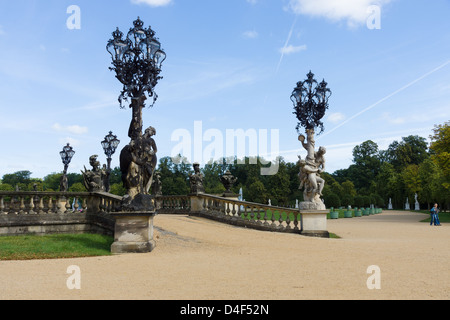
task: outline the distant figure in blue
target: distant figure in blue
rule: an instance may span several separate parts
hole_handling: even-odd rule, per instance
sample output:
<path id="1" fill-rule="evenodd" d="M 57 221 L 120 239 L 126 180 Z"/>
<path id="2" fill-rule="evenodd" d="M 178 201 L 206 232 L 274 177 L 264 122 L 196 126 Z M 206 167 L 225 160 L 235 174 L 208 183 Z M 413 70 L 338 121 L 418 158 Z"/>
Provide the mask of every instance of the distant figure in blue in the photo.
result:
<path id="1" fill-rule="evenodd" d="M 434 206 L 431 210 L 430 213 L 431 213 L 431 217 L 430 226 L 434 223 L 435 226 L 439 226 L 441 225 L 439 219 L 438 212 L 439 212 L 438 208 L 438 204 L 436 202 Z"/>

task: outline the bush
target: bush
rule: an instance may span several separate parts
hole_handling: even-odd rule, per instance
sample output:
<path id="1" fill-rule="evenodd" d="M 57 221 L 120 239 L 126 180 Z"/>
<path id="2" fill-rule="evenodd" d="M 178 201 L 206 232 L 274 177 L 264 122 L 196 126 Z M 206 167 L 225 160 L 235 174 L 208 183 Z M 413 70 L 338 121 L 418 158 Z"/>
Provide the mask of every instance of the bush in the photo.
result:
<path id="1" fill-rule="evenodd" d="M 360 208 L 364 207 L 364 200 L 363 196 L 359 195 L 357 195 L 356 197 L 355 195 L 354 202 L 354 206 Z"/>
<path id="2" fill-rule="evenodd" d="M 335 193 L 332 192 L 324 196 L 324 200 L 325 204 L 328 208 L 332 207 L 337 208 L 341 206 L 341 202 L 340 199 Z"/>

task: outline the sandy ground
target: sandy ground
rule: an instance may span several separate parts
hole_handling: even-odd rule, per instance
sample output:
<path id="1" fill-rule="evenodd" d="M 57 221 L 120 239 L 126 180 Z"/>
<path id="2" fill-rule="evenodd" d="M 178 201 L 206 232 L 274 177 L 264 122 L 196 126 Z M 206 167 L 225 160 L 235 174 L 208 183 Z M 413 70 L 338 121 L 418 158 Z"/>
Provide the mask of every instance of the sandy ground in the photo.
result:
<path id="1" fill-rule="evenodd" d="M 158 245 L 153 252 L 146 254 L 131 254 L 103 257 L 72 259 L 24 261 L 0 261 L 0 299 L 115 299 L 222 300 L 230 299 L 237 300 L 370 299 L 450 299 L 450 224 L 437 227 L 418 222 L 426 216 L 422 214 L 393 211 L 366 217 L 328 221 L 328 231 L 341 235 L 342 239 L 320 239 L 291 234 L 265 232 L 234 227 L 199 218 L 170 215 L 160 215 L 155 218 L 155 239 Z M 68 277 L 67 268 L 72 265 L 79 266 L 81 273 L 81 290 L 69 290 L 66 284 Z M 372 273 L 368 273 L 368 266 L 379 266 L 380 289 L 368 289 L 367 282 Z"/>

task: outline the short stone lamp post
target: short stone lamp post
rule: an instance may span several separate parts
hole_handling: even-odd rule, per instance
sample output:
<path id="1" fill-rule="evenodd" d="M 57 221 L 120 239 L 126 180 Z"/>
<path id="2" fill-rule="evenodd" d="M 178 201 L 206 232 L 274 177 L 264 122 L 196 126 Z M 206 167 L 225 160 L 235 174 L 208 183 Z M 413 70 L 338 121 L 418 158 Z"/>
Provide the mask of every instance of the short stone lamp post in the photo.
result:
<path id="1" fill-rule="evenodd" d="M 68 184 L 67 173 L 68 167 L 75 153 L 75 152 L 68 142 L 67 145 L 62 148 L 64 149 L 60 152 L 60 156 L 64 165 L 64 168 L 63 173 L 61 177 L 60 184 L 60 191 L 63 192 L 67 192 L 68 190 Z"/>
<path id="2" fill-rule="evenodd" d="M 104 150 L 104 152 L 107 158 L 107 169 L 106 167 L 107 176 L 105 177 L 104 186 L 106 192 L 110 192 L 110 178 L 111 166 L 112 156 L 115 152 L 117 148 L 121 141 L 117 139 L 117 136 L 112 134 L 112 130 L 109 133 L 104 139 L 101 143 L 102 146 Z"/>

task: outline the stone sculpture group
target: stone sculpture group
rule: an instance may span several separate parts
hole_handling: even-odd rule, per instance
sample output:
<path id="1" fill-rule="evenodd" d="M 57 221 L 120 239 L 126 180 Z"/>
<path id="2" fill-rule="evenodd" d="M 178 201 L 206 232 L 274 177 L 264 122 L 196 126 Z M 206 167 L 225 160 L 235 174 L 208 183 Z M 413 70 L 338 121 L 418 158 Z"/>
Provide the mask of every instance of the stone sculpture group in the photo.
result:
<path id="1" fill-rule="evenodd" d="M 314 129 L 307 129 L 306 131 L 307 137 L 301 134 L 298 138 L 304 148 L 306 149 L 307 153 L 305 160 L 302 160 L 300 155 L 298 163 L 300 167 L 299 177 L 300 183 L 299 189 L 304 189 L 303 195 L 304 201 L 299 204 L 299 209 L 314 210 L 325 210 L 326 208 L 321 198 L 325 182 L 325 181 L 320 175 L 325 169 L 325 159 L 324 155 L 326 151 L 325 147 L 320 147 L 316 153 L 315 148 Z"/>

